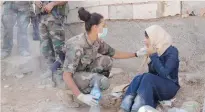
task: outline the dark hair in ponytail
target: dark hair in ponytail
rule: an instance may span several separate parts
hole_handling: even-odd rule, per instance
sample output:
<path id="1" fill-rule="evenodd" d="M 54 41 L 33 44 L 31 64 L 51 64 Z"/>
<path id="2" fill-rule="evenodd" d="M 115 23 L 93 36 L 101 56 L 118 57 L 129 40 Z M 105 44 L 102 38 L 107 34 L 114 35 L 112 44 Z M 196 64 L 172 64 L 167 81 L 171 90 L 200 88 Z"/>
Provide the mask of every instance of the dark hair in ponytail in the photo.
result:
<path id="1" fill-rule="evenodd" d="M 91 13 L 93 14 L 90 13 L 82 7 L 78 10 L 78 12 L 80 20 L 84 21 L 85 23 L 85 28 L 88 33 L 90 31 L 92 26 L 95 25 L 96 25 L 100 24 L 100 20 L 104 17 L 103 16 L 97 13 Z"/>

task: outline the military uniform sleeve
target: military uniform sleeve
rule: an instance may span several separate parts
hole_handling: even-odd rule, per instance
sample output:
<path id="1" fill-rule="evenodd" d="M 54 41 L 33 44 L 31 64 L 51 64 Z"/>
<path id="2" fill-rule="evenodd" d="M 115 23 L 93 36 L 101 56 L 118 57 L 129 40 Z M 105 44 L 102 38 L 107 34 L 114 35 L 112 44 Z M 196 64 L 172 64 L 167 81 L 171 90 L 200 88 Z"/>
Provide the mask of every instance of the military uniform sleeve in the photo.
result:
<path id="1" fill-rule="evenodd" d="M 66 49 L 65 61 L 64 62 L 63 68 L 64 72 L 69 72 L 73 74 L 75 73 L 78 66 L 80 60 L 83 53 L 83 52 L 82 48 L 73 46 L 74 47 L 70 47 Z"/>
<path id="2" fill-rule="evenodd" d="M 107 55 L 111 57 L 114 56 L 115 52 L 115 49 L 114 49 L 109 45 L 102 40 L 99 41 L 100 46 L 98 50 L 98 54 L 99 53 L 103 55 Z"/>

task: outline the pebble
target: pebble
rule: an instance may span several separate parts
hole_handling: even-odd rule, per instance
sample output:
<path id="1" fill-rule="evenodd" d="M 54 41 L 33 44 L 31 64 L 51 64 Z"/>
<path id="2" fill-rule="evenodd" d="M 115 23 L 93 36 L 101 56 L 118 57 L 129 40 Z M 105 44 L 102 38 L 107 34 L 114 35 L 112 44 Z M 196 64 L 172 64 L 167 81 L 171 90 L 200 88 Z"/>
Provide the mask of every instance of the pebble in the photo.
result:
<path id="1" fill-rule="evenodd" d="M 46 102 L 49 102 L 50 100 L 51 99 L 46 99 Z"/>
<path id="2" fill-rule="evenodd" d="M 6 88 L 10 87 L 10 85 L 4 85 L 4 88 Z"/>
<path id="3" fill-rule="evenodd" d="M 16 77 L 16 78 L 20 79 L 24 77 L 24 74 L 19 74 L 15 75 Z"/>

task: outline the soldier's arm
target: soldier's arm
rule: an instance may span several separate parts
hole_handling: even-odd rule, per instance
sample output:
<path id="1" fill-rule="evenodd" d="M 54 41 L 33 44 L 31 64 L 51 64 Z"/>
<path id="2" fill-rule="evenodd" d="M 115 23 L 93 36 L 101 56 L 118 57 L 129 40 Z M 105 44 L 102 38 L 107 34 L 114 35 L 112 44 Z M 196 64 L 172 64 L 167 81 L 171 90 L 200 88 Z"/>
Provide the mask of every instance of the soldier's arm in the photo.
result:
<path id="1" fill-rule="evenodd" d="M 135 53 L 123 52 L 117 51 L 114 49 L 109 45 L 108 44 L 101 40 L 100 43 L 100 47 L 98 51 L 100 53 L 104 55 L 108 55 L 108 56 L 118 59 L 123 59 L 136 57 Z"/>
<path id="2" fill-rule="evenodd" d="M 113 57 L 113 58 L 118 59 L 123 59 L 132 58 L 136 57 L 135 53 L 124 52 L 116 51 L 115 52 L 115 53 Z"/>
<path id="3" fill-rule="evenodd" d="M 76 84 L 73 79 L 72 75 L 75 75 L 76 70 L 78 66 L 83 51 L 80 47 L 74 46 L 68 46 L 66 52 L 65 59 L 63 67 L 64 74 L 63 72 L 63 78 L 65 82 L 70 88 L 75 95 L 77 96 L 81 93 L 78 88 Z"/>
<path id="4" fill-rule="evenodd" d="M 75 96 L 81 95 L 79 94 L 81 93 L 73 79 L 72 74 L 73 73 L 68 72 L 64 72 L 63 74 L 63 78 L 65 82 L 69 87 L 72 91 Z"/>

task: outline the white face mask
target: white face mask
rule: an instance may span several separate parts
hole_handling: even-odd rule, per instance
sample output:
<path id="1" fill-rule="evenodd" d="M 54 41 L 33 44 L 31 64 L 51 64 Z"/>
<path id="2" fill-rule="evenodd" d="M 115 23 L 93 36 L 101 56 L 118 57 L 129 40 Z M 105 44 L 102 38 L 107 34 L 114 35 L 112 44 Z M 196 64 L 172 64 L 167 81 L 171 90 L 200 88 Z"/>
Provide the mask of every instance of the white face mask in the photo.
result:
<path id="1" fill-rule="evenodd" d="M 104 38 L 107 34 L 108 30 L 108 28 L 103 28 L 103 32 L 102 33 L 98 33 L 98 37 L 100 38 Z"/>

